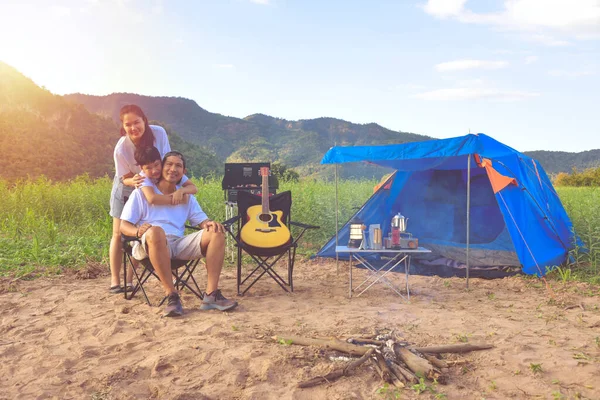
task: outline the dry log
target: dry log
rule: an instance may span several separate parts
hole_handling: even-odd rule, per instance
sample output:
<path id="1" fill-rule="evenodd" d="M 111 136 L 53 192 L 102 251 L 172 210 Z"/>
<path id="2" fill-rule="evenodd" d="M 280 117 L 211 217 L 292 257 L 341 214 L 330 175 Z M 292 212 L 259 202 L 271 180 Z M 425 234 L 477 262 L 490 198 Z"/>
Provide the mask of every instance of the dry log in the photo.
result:
<path id="1" fill-rule="evenodd" d="M 347 342 L 358 345 L 363 345 L 368 344 L 378 346 L 383 346 L 384 342 L 383 341 L 365 338 L 352 338 L 347 340 L 349 341 Z"/>
<path id="2" fill-rule="evenodd" d="M 434 366 L 440 369 L 449 367 L 446 361 L 438 358 L 434 356 L 426 354 L 422 355 Z"/>
<path id="3" fill-rule="evenodd" d="M 461 359 L 461 360 L 448 361 L 447 363 L 449 367 L 452 366 L 463 365 L 468 363 L 470 361 L 468 360 Z"/>
<path id="4" fill-rule="evenodd" d="M 387 365 L 385 360 L 381 354 L 377 352 L 375 352 L 375 359 L 374 361 L 377 367 L 377 369 L 383 381 L 389 383 L 393 383 L 392 377 L 392 373 Z"/>
<path id="5" fill-rule="evenodd" d="M 398 358 L 405 363 L 410 370 L 416 374 L 425 377 L 429 379 L 433 379 L 435 375 L 435 371 L 433 365 L 428 361 L 412 353 L 408 348 L 396 345 L 394 345 L 394 350 Z"/>
<path id="6" fill-rule="evenodd" d="M 437 354 L 444 353 L 462 353 L 479 350 L 483 350 L 487 349 L 494 348 L 494 346 L 490 344 L 457 344 L 453 345 L 443 345 L 439 346 L 419 347 L 411 347 L 411 349 L 415 350 L 421 353 L 433 353 Z"/>
<path id="7" fill-rule="evenodd" d="M 356 368 L 362 364 L 370 358 L 374 350 L 375 349 L 369 349 L 363 356 L 358 359 L 351 362 L 344 368 L 335 370 L 324 376 L 316 377 L 311 379 L 307 381 L 301 382 L 297 385 L 300 388 L 305 388 L 315 386 L 326 382 L 330 382 L 335 380 L 343 376 L 348 376 L 352 370 Z"/>
<path id="8" fill-rule="evenodd" d="M 303 382 L 298 383 L 298 388 L 306 388 L 316 386 L 326 382 L 328 383 L 336 380 L 344 375 L 344 369 L 338 369 L 331 372 L 324 376 L 319 376 Z"/>
<path id="9" fill-rule="evenodd" d="M 396 363 L 392 363 L 394 372 L 396 372 L 401 373 L 407 383 L 419 383 L 419 379 L 418 378 L 413 372 L 408 369 L 403 367 L 403 366 Z"/>
<path id="10" fill-rule="evenodd" d="M 398 378 L 398 380 L 404 384 L 411 383 L 413 383 L 412 379 L 408 379 L 400 369 L 401 368 L 397 363 L 393 362 L 388 362 L 388 365 L 393 374 Z M 413 382 L 416 383 L 418 382 Z"/>
<path id="11" fill-rule="evenodd" d="M 361 356 L 371 349 L 368 347 L 355 345 L 336 339 L 318 339 L 306 338 L 295 336 L 285 336 L 277 335 L 272 338 L 276 341 L 283 341 L 291 344 L 307 346 L 319 346 L 357 356 Z"/>

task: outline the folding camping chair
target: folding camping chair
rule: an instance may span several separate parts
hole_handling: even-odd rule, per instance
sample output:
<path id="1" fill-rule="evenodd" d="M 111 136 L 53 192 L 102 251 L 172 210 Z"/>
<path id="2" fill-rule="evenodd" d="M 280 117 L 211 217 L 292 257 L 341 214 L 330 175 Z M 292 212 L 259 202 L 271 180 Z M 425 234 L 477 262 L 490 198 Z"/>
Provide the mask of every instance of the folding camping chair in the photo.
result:
<path id="1" fill-rule="evenodd" d="M 289 242 L 281 246 L 272 248 L 262 248 L 249 245 L 241 240 L 240 234 L 243 227 L 247 222 L 247 211 L 249 207 L 261 204 L 261 197 L 245 192 L 239 192 L 237 200 L 238 204 L 238 215 L 222 223 L 235 242 L 237 249 L 237 287 L 238 295 L 243 295 L 260 279 L 266 275 L 270 276 L 284 291 L 288 292 L 288 287 L 293 293 L 293 272 L 296 250 L 299 241 L 308 229 L 316 229 L 320 227 L 292 221 L 290 217 L 291 212 L 292 198 L 290 190 L 269 197 L 270 211 L 283 211 L 282 221 L 288 228 L 292 234 Z M 274 268 L 276 263 L 287 254 L 287 279 L 283 278 Z M 243 253 L 248 254 L 256 264 L 245 271 L 242 264 Z"/>
<path id="2" fill-rule="evenodd" d="M 131 265 L 136 282 L 137 283 L 131 291 L 124 290 L 124 295 L 125 299 L 130 300 L 141 290 L 148 305 L 152 305 L 143 286 L 152 275 L 157 279 L 160 280 L 149 258 L 137 261 L 144 268 L 139 273 L 134 266 L 132 252 L 134 242 L 139 242 L 138 238 L 126 236 L 122 235 L 123 243 L 123 268 L 124 282 L 127 282 L 127 265 Z M 186 288 L 202 301 L 203 295 L 193 275 L 194 272 L 199 263 L 200 259 L 188 260 L 171 259 L 171 272 L 174 278 L 174 285 L 176 290 L 180 291 Z M 166 295 L 157 306 L 161 306 L 166 301 L 167 297 Z M 198 230 L 198 228 L 185 225 L 187 229 Z"/>

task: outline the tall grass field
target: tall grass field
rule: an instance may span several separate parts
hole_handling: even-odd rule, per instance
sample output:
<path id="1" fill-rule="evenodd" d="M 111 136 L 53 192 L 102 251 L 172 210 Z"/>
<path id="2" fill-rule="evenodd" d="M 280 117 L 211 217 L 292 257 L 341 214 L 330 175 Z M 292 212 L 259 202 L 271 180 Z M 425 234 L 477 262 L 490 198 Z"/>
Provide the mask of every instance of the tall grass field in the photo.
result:
<path id="1" fill-rule="evenodd" d="M 109 202 L 112 180 L 108 178 L 92 180 L 84 175 L 72 181 L 63 183 L 53 183 L 45 179 L 19 182 L 11 186 L 0 180 L 0 196 L 2 203 L 0 210 L 0 276 L 22 276 L 40 273 L 59 273 L 65 268 L 78 268 L 89 262 L 108 263 L 108 245 L 112 230 L 112 219 L 109 215 Z M 557 190 L 578 234 L 589 251 L 577 250 L 573 252 L 573 261 L 558 270 L 562 279 L 577 279 L 600 283 L 600 271 L 598 267 L 600 252 L 600 188 L 580 188 L 558 187 Z M 306 255 L 314 253 L 335 234 L 335 184 L 327 182 L 308 180 L 297 182 L 280 182 L 280 191 L 291 190 L 293 194 L 292 218 L 298 221 L 318 225 L 321 229 L 308 231 L 302 241 L 300 252 Z M 372 194 L 376 181 L 367 180 L 363 181 L 342 181 L 338 183 L 339 218 L 340 226 L 349 219 Z M 201 180 L 194 180 L 199 190 L 197 197 L 205 212 L 213 219 L 224 221 L 225 217 L 225 201 L 220 181 L 215 179 Z"/>

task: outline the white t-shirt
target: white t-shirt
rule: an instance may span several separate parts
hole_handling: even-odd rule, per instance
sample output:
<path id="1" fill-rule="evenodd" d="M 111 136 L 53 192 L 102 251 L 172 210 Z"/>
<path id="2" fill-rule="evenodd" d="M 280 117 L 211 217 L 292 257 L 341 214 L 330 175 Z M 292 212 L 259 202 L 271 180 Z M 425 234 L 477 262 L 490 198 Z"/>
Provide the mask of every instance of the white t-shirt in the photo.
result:
<path id="1" fill-rule="evenodd" d="M 185 226 L 186 220 L 194 227 L 208 218 L 201 208 L 199 204 L 194 196 L 189 196 L 189 200 L 187 203 L 178 205 L 149 205 L 140 189 L 135 189 L 126 203 L 121 214 L 121 219 L 136 225 L 140 226 L 145 223 L 149 223 L 154 226 L 159 226 L 164 230 L 167 235 L 174 235 L 180 237 L 184 237 Z M 155 189 L 156 193 L 162 194 L 156 187 Z"/>
<path id="2" fill-rule="evenodd" d="M 114 150 L 114 159 L 116 171 L 116 175 L 119 179 L 130 172 L 135 174 L 141 172 L 141 168 L 137 164 L 134 157 L 135 146 L 128 136 L 126 135 L 120 138 Z M 154 145 L 158 150 L 162 159 L 166 153 L 170 152 L 171 149 L 166 132 L 161 126 L 150 125 L 155 138 Z"/>

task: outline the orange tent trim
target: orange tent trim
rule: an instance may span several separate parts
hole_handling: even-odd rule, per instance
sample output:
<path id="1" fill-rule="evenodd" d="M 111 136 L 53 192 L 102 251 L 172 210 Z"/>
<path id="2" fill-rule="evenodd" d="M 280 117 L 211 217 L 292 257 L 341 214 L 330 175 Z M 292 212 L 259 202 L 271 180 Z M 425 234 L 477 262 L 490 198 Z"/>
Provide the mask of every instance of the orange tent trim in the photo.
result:
<path id="1" fill-rule="evenodd" d="M 485 168 L 493 190 L 495 195 L 506 187 L 511 184 L 518 186 L 517 181 L 513 178 L 508 177 L 501 174 L 493 168 L 491 159 L 481 158 L 479 155 L 475 154 L 475 160 L 478 166 Z"/>

